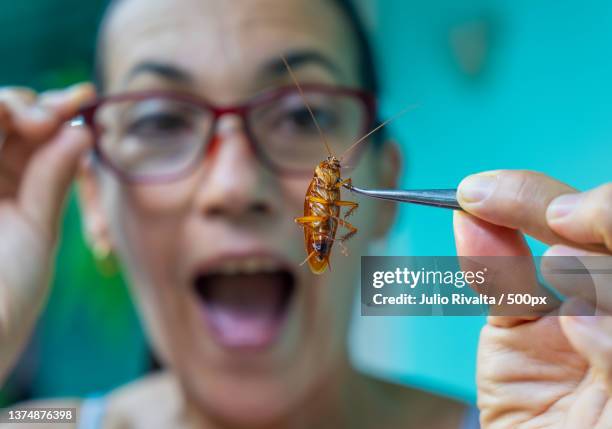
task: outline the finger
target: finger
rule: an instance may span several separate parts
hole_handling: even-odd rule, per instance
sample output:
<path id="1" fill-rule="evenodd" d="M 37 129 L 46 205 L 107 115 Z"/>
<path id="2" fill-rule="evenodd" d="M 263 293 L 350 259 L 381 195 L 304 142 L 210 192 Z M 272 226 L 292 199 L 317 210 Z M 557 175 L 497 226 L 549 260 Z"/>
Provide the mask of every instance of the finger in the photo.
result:
<path id="1" fill-rule="evenodd" d="M 52 111 L 60 117 L 64 121 L 68 120 L 77 114 L 78 110 L 84 105 L 94 100 L 96 96 L 96 91 L 94 85 L 90 83 L 79 83 L 65 90 L 55 90 L 42 93 L 39 98 L 39 105 L 44 108 Z"/>
<path id="2" fill-rule="evenodd" d="M 487 266 L 485 293 L 501 298 L 503 294 L 528 294 L 534 296 L 543 296 L 544 292 L 538 282 L 530 250 L 522 235 L 519 231 L 492 224 L 465 213 L 455 212 L 454 219 L 454 228 L 457 252 L 460 257 L 461 267 L 467 271 L 472 270 L 471 264 Z M 526 309 L 522 306 L 510 306 L 506 299 L 501 305 L 492 307 L 488 323 L 498 326 L 510 327 L 540 317 L 537 308 Z M 484 291 L 477 290 L 478 294 Z"/>
<path id="3" fill-rule="evenodd" d="M 558 196 L 577 191 L 567 185 L 539 173 L 527 171 L 511 170 L 498 170 L 469 176 L 460 183 L 457 194 L 459 203 L 468 212 L 491 223 L 509 228 L 521 230 L 539 240 L 549 244 L 572 244 L 572 242 L 554 232 L 549 226 L 546 219 L 546 210 L 551 201 Z M 590 250 L 601 251 L 604 246 L 587 246 Z"/>
<path id="4" fill-rule="evenodd" d="M 59 90 L 42 93 L 35 104 L 24 115 L 18 116 L 16 126 L 22 134 L 38 142 L 47 140 L 51 135 L 56 133 L 61 126 L 68 120 L 76 115 L 80 107 L 94 99 L 96 95 L 95 89 L 93 85 L 89 83 L 80 83 L 72 86 L 64 90 Z"/>
<path id="5" fill-rule="evenodd" d="M 572 298 L 564 303 L 561 309 L 561 325 L 564 332 L 574 349 L 590 363 L 595 377 L 604 383 L 609 394 L 612 394 L 612 315 L 599 313 L 595 316 L 596 310 L 590 304 L 577 298 Z"/>
<path id="6" fill-rule="evenodd" d="M 2 108 L 3 116 L 12 117 L 11 113 L 26 111 L 35 104 L 36 98 L 36 94 L 31 90 L 16 88 L 0 88 L 0 107 Z"/>
<path id="7" fill-rule="evenodd" d="M 89 130 L 65 125 L 57 136 L 34 155 L 24 174 L 23 183 L 19 195 L 19 203 L 24 212 L 41 230 L 52 238 L 57 230 L 62 207 L 67 191 L 76 171 L 79 160 L 86 150 L 91 147 L 93 139 Z"/>
<path id="8" fill-rule="evenodd" d="M 612 256 L 593 252 L 589 252 L 582 249 L 561 245 L 555 245 L 547 250 L 541 260 L 542 275 L 547 282 L 566 297 L 577 297 L 605 311 L 612 313 Z"/>
<path id="9" fill-rule="evenodd" d="M 549 227 L 558 234 L 576 243 L 593 244 L 604 244 L 608 250 L 612 253 L 612 183 L 607 183 L 587 192 L 579 193 L 570 193 L 562 195 L 554 199 L 547 208 L 546 216 Z"/>
<path id="10" fill-rule="evenodd" d="M 48 93 L 43 93 L 37 101 L 32 101 L 32 97 L 24 95 L 20 92 L 5 91 L 4 96 L 0 98 L 0 105 L 4 105 L 4 110 L 9 109 L 11 122 L 2 127 L 8 135 L 15 133 L 24 140 L 38 143 L 46 141 L 59 129 L 64 122 L 76 114 L 81 106 L 95 98 L 95 88 L 90 84 L 79 84 L 62 91 L 55 91 Z"/>
<path id="11" fill-rule="evenodd" d="M 28 91 L 24 89 L 11 87 L 12 88 L 0 88 L 0 128 L 5 139 L 5 141 L 14 130 L 14 117 L 16 112 L 27 110 L 35 101 L 35 95 L 32 91 Z"/>
<path id="12" fill-rule="evenodd" d="M 37 96 L 35 92 L 26 88 L 9 87 L 0 89 L 0 107 L 2 112 L 0 125 L 8 140 L 13 133 L 15 133 L 27 139 L 35 138 L 48 131 L 50 127 L 48 115 L 36 106 L 36 102 Z"/>
<path id="13" fill-rule="evenodd" d="M 10 130 L 11 118 L 12 118 L 11 113 L 7 106 L 0 101 L 0 130 L 5 138 L 6 138 Z"/>
<path id="14" fill-rule="evenodd" d="M 36 100 L 37 96 L 36 92 L 29 88 L 23 87 L 18 87 L 15 86 L 11 87 L 4 87 L 0 88 L 0 101 L 4 101 L 17 100 L 27 105 L 33 104 Z"/>

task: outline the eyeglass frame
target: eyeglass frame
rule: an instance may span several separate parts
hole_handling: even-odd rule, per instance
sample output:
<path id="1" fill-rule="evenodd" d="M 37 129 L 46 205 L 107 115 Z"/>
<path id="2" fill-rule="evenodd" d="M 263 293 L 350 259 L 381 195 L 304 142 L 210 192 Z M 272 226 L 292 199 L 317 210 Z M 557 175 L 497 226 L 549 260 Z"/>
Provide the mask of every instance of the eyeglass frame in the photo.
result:
<path id="1" fill-rule="evenodd" d="M 79 113 L 83 119 L 83 123 L 92 131 L 94 139 L 93 146 L 93 154 L 103 165 L 111 170 L 123 181 L 131 183 L 168 183 L 187 176 L 206 156 L 214 139 L 219 119 L 224 115 L 231 114 L 239 116 L 241 120 L 244 134 L 251 149 L 259 161 L 276 174 L 288 176 L 302 176 L 308 173 L 312 173 L 313 169 L 305 170 L 285 169 L 277 165 L 267 157 L 265 151 L 255 137 L 250 124 L 249 115 L 252 110 L 266 103 L 298 90 L 295 85 L 286 85 L 262 92 L 239 104 L 221 106 L 210 102 L 203 97 L 191 93 L 174 90 L 152 90 L 121 93 L 98 98 L 93 102 L 81 108 Z M 143 100 L 157 97 L 191 104 L 203 110 L 211 112 L 213 116 L 209 134 L 202 145 L 202 153 L 195 158 L 192 164 L 182 168 L 180 172 L 155 176 L 138 176 L 132 175 L 118 167 L 107 157 L 101 147 L 101 130 L 96 126 L 95 117 L 99 108 L 108 103 Z M 359 88 L 321 84 L 300 84 L 301 90 L 325 94 L 350 96 L 358 100 L 364 105 L 365 115 L 360 136 L 365 135 L 376 124 L 377 108 L 377 100 L 371 92 Z"/>

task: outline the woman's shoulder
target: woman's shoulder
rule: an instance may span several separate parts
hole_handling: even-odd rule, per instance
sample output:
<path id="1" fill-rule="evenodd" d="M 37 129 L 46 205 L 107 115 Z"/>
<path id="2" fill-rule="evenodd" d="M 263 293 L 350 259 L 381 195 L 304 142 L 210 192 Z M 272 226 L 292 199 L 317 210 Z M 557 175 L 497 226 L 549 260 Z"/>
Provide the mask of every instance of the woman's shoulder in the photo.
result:
<path id="1" fill-rule="evenodd" d="M 165 427 L 172 427 L 167 419 L 176 415 L 180 407 L 182 393 L 175 378 L 169 372 L 159 372 L 144 377 L 113 390 L 106 397 L 106 411 L 103 428 L 144 427 L 148 428 Z"/>

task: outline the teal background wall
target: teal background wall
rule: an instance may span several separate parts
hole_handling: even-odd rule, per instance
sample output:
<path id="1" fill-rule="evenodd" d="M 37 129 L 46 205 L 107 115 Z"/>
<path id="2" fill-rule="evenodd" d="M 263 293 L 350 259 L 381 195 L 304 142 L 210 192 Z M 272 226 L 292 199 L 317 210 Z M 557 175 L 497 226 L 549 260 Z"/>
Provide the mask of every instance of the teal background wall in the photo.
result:
<path id="1" fill-rule="evenodd" d="M 400 143 L 406 158 L 402 186 L 415 188 L 454 187 L 467 174 L 492 169 L 505 168 L 538 170 L 584 190 L 612 179 L 612 5 L 609 1 L 531 0 L 439 0 L 419 1 L 385 0 L 374 2 L 363 0 L 364 6 L 373 12 L 372 27 L 383 79 L 383 111 L 386 118 L 415 102 L 420 106 L 391 125 L 392 133 Z M 358 362 L 371 370 L 436 388 L 440 387 L 467 399 L 474 398 L 474 363 L 478 332 L 484 320 L 477 318 L 371 318 L 360 320 L 354 343 Z M 450 212 L 403 205 L 386 251 L 395 255 L 446 255 L 454 252 Z M 546 247 L 532 240 L 531 244 L 535 254 L 541 254 Z"/>
<path id="2" fill-rule="evenodd" d="M 383 117 L 389 117 L 408 105 L 419 104 L 417 108 L 390 125 L 391 131 L 402 147 L 405 165 L 401 186 L 419 188 L 456 186 L 462 177 L 473 172 L 501 168 L 525 168 L 543 171 L 583 190 L 612 179 L 612 7 L 607 0 L 578 1 L 574 0 L 461 0 L 359 0 L 370 24 L 383 81 Z M 37 331 L 8 384 L 0 393 L 0 404 L 26 397 L 78 395 L 109 389 L 137 377 L 150 369 L 148 349 L 121 276 L 100 276 L 81 237 L 78 210 L 73 197 L 68 208 L 51 299 Z M 367 370 L 401 382 L 408 382 L 470 400 L 474 398 L 474 363 L 481 318 L 356 318 L 351 342 L 356 363 Z M 94 31 L 104 0 L 38 0 L 34 2 L 4 2 L 0 7 L 0 85 L 26 85 L 41 89 L 64 86 L 89 77 Z M 371 252 L 399 255 L 446 255 L 454 253 L 450 212 L 404 205 L 388 242 L 375 245 Z M 545 246 L 531 241 L 535 252 L 541 255 Z"/>

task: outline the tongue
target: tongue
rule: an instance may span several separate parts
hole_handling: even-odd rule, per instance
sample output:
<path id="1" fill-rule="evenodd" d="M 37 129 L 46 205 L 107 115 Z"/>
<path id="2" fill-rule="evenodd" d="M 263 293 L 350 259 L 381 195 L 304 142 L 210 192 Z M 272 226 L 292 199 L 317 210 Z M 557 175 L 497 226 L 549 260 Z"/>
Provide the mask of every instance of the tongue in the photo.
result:
<path id="1" fill-rule="evenodd" d="M 279 331 L 281 314 L 283 309 L 285 284 L 281 274 L 262 274 L 248 275 L 215 275 L 208 278 L 206 284 L 207 291 L 206 296 L 207 312 L 208 318 L 219 341 L 226 346 L 235 347 L 250 347 L 267 345 L 274 339 Z"/>

